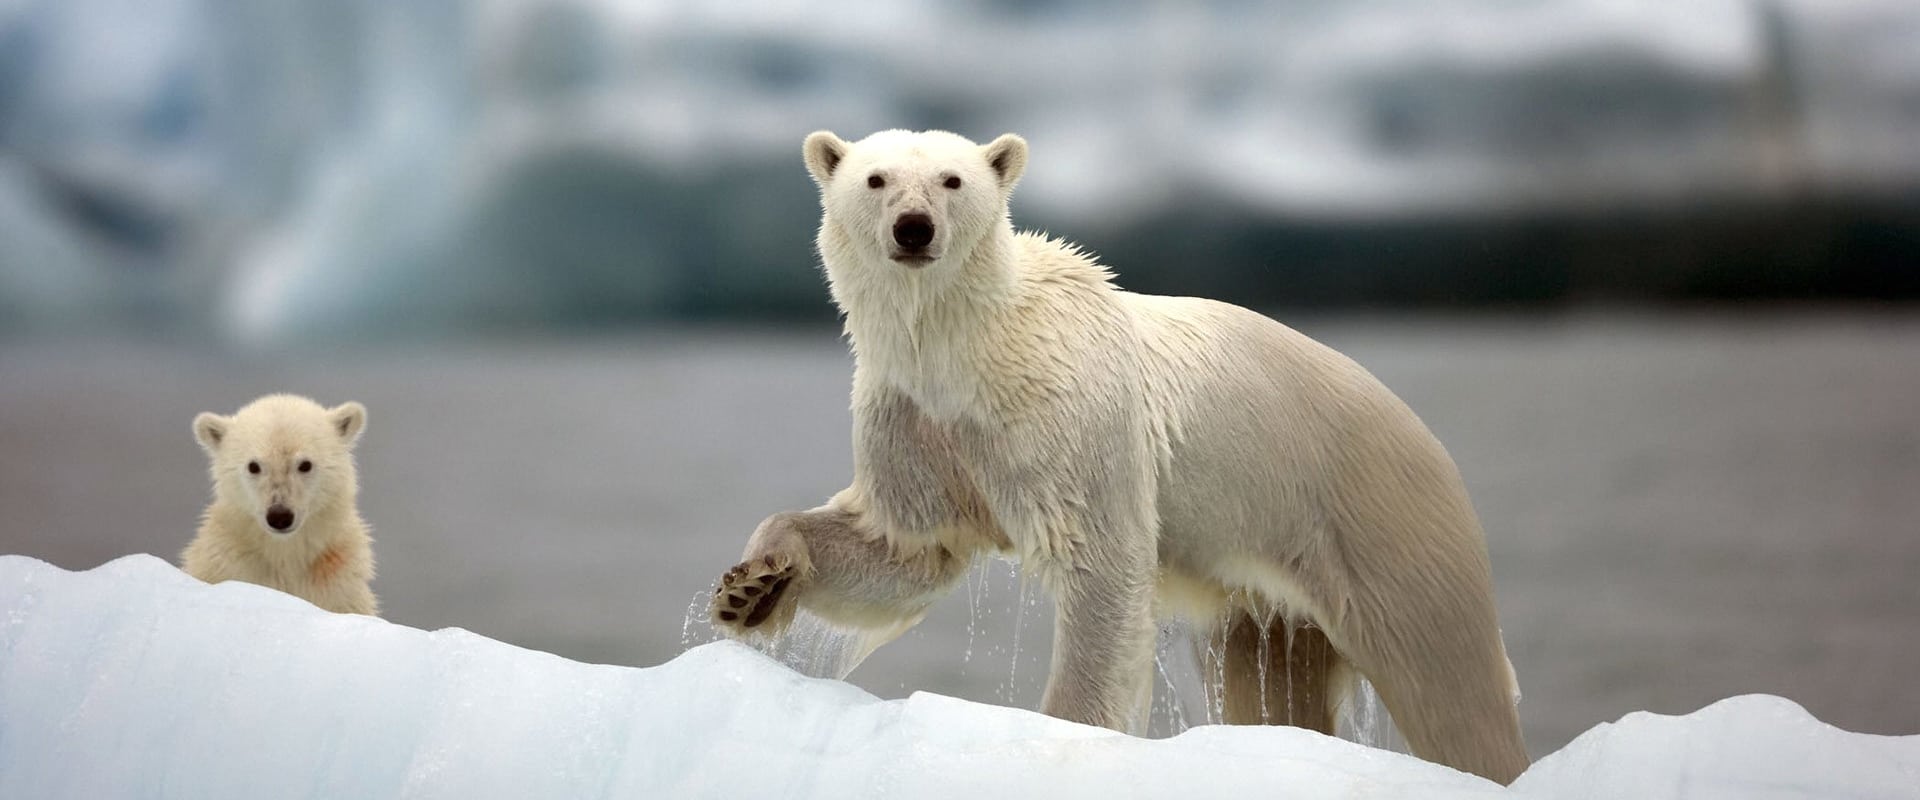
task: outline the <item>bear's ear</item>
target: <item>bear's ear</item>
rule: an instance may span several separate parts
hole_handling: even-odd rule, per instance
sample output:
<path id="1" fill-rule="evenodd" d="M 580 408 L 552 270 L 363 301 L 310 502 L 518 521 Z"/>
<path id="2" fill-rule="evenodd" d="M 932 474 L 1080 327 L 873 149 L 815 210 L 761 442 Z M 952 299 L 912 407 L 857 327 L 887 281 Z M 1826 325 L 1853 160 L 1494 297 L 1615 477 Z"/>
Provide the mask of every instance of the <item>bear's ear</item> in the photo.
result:
<path id="1" fill-rule="evenodd" d="M 1010 190 L 1023 174 L 1028 160 L 1028 145 L 1020 136 L 1009 133 L 1000 136 L 982 148 L 984 158 L 996 174 L 1003 191 Z"/>
<path id="2" fill-rule="evenodd" d="M 326 415 L 328 422 L 348 447 L 354 446 L 363 430 L 366 422 L 366 410 L 361 403 L 349 401 L 327 411 Z"/>
<path id="3" fill-rule="evenodd" d="M 805 164 L 817 184 L 824 188 L 844 158 L 849 148 L 849 144 L 830 131 L 815 131 L 806 138 L 803 145 L 803 155 Z"/>
<path id="4" fill-rule="evenodd" d="M 208 412 L 197 414 L 193 422 L 193 429 L 196 440 L 210 455 L 217 454 L 219 446 L 229 430 L 231 423 L 229 418 Z"/>

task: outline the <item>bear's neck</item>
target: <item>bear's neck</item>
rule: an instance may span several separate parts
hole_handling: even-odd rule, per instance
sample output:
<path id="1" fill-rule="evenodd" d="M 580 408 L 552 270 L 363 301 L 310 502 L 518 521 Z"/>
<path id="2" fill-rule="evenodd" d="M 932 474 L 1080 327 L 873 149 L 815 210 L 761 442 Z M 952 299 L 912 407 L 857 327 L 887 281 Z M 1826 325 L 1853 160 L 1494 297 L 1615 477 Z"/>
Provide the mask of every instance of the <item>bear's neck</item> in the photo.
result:
<path id="1" fill-rule="evenodd" d="M 1002 223 L 959 256 L 959 263 L 916 268 L 852 252 L 852 248 L 838 245 L 846 234 L 830 229 L 822 238 L 822 250 L 833 299 L 847 319 L 847 333 L 857 341 L 890 336 L 902 330 L 963 320 L 971 316 L 995 313 L 1012 302 L 1019 266 L 1017 242 L 1009 224 Z"/>
<path id="2" fill-rule="evenodd" d="M 954 372 L 956 352 L 976 339 L 976 332 L 990 327 L 1018 301 L 1020 248 L 1010 223 L 1000 223 L 962 256 L 961 264 L 915 269 L 884 261 L 852 264 L 836 262 L 833 254 L 826 255 L 834 299 L 845 315 L 845 331 L 852 344 L 859 372 L 921 395 L 965 379 Z"/>

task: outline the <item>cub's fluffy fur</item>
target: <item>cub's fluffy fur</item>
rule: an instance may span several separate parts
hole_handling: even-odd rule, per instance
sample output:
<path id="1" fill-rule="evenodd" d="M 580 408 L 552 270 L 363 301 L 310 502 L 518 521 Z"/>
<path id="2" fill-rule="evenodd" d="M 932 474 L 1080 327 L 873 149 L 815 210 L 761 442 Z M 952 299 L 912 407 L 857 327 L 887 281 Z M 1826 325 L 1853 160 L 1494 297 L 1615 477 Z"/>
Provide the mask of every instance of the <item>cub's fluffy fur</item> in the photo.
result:
<path id="1" fill-rule="evenodd" d="M 357 475 L 352 450 L 366 424 L 366 409 L 354 401 L 327 410 L 306 397 L 277 394 L 260 398 L 230 417 L 204 412 L 193 420 L 194 435 L 210 457 L 213 495 L 197 535 L 182 554 L 182 569 L 210 584 L 233 579 L 266 586 L 301 597 L 329 611 L 377 615 L 377 601 L 369 585 L 375 571 L 369 529 L 357 512 Z"/>

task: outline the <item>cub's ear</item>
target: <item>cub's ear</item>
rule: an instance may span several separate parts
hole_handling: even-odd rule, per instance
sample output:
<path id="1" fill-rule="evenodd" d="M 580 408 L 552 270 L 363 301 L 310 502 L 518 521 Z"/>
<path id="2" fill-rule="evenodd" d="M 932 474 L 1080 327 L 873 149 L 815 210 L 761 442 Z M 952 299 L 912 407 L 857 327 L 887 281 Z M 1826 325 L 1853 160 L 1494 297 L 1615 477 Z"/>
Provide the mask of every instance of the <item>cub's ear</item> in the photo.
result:
<path id="1" fill-rule="evenodd" d="M 1003 191 L 1011 190 L 1023 174 L 1028 162 L 1028 145 L 1020 136 L 1009 133 L 1000 136 L 982 148 L 984 158 L 996 174 Z"/>
<path id="2" fill-rule="evenodd" d="M 193 422 L 194 435 L 199 444 L 211 455 L 217 454 L 219 446 L 231 427 L 232 419 L 208 412 L 197 414 Z"/>
<path id="3" fill-rule="evenodd" d="M 830 131 L 815 131 L 806 138 L 803 145 L 803 155 L 805 164 L 817 185 L 824 188 L 844 158 L 849 148 L 849 144 Z"/>
<path id="4" fill-rule="evenodd" d="M 327 411 L 326 415 L 328 422 L 349 448 L 355 445 L 365 426 L 367 412 L 363 405 L 357 402 L 349 401 Z"/>

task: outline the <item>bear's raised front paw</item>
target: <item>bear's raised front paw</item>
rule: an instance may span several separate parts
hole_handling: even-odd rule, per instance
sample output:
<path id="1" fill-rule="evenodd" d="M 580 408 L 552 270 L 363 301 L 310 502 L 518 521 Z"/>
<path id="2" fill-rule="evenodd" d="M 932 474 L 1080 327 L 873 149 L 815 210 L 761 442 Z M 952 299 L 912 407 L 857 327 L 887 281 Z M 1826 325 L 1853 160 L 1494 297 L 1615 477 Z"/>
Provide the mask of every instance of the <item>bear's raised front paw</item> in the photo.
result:
<path id="1" fill-rule="evenodd" d="M 736 565 L 723 575 L 710 607 L 711 617 L 715 625 L 735 633 L 758 628 L 771 619 L 775 621 L 770 630 L 779 628 L 792 617 L 791 603 L 782 603 L 797 570 L 792 558 L 781 554 L 768 554 Z"/>

